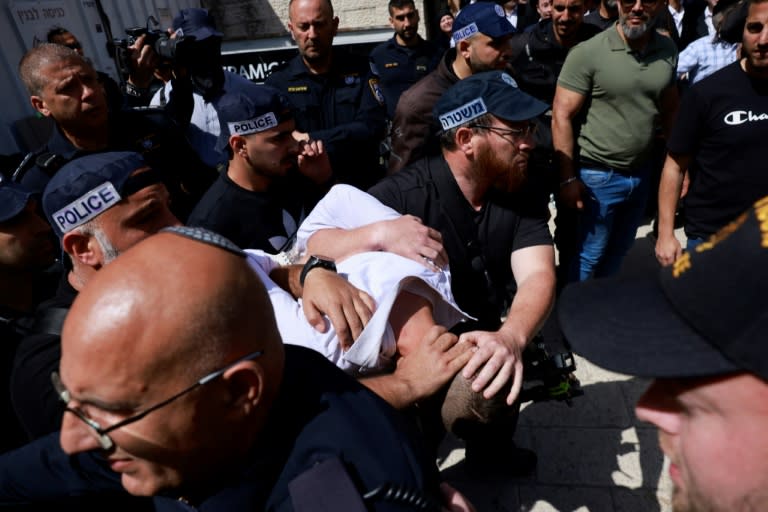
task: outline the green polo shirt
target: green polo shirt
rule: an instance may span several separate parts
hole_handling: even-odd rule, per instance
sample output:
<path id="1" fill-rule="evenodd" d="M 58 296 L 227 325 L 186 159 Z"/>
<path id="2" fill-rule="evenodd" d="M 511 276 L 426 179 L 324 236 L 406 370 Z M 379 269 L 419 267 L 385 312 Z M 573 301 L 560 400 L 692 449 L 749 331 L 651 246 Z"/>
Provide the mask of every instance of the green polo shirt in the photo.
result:
<path id="1" fill-rule="evenodd" d="M 614 26 L 575 46 L 568 54 L 558 80 L 558 85 L 588 97 L 584 106 L 586 115 L 580 128 L 578 142 L 581 156 L 618 169 L 630 170 L 642 166 L 648 159 L 660 112 L 660 99 L 663 90 L 674 84 L 678 52 L 672 39 L 654 32 L 643 54 L 634 53 L 623 40 Z"/>

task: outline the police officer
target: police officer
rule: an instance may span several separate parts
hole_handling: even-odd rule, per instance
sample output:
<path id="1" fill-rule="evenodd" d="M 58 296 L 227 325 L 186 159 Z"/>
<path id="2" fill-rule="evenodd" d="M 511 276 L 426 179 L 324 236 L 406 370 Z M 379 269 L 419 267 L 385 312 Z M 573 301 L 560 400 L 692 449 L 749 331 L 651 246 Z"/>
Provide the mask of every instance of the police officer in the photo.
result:
<path id="1" fill-rule="evenodd" d="M 395 33 L 391 39 L 380 44 L 373 49 L 370 55 L 372 71 L 380 78 L 380 86 L 386 102 L 388 117 L 392 120 L 399 96 L 408 88 L 434 69 L 437 65 L 441 53 L 438 47 L 431 42 L 424 40 L 418 33 L 420 17 L 413 0 L 390 0 L 388 6 L 390 16 L 389 21 Z"/>
<path id="2" fill-rule="evenodd" d="M 0 440 L 0 453 L 19 446 L 27 440 L 12 408 L 9 390 L 11 364 L 18 344 L 29 326 L 26 321 L 46 288 L 44 269 L 52 263 L 55 255 L 50 226 L 36 212 L 36 201 L 31 193 L 19 185 L 6 180 L 0 175 L 0 414 L 2 414 L 4 434 Z"/>
<path id="3" fill-rule="evenodd" d="M 141 153 L 150 165 L 162 173 L 163 181 L 171 194 L 173 211 L 180 219 L 185 219 L 192 207 L 215 178 L 215 172 L 201 162 L 182 134 L 160 110 L 123 110 L 110 113 L 105 93 L 91 64 L 74 50 L 57 44 L 43 44 L 32 49 L 23 57 L 19 67 L 21 78 L 28 90 L 32 106 L 44 116 L 52 118 L 57 124 L 47 144 L 27 160 L 28 168 L 22 168 L 21 182 L 33 192 L 41 193 L 52 176 L 65 163 L 86 154 L 105 151 L 128 150 Z"/>
<path id="4" fill-rule="evenodd" d="M 266 81 L 267 85 L 277 88 L 287 95 L 296 112 L 296 137 L 300 140 L 322 140 L 326 145 L 336 180 L 364 188 L 374 183 L 383 175 L 379 146 L 385 134 L 386 116 L 385 101 L 376 77 L 371 74 L 367 57 L 359 57 L 331 46 L 337 32 L 339 20 L 334 14 L 330 0 L 291 0 L 289 4 L 289 19 L 288 28 L 299 49 L 299 54 L 271 74 Z"/>

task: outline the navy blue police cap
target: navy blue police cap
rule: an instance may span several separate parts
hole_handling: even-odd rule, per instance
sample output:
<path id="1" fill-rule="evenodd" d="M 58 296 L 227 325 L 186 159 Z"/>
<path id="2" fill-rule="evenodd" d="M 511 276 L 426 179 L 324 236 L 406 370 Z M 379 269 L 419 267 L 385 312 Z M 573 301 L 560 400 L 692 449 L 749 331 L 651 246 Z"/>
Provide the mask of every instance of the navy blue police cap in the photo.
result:
<path id="1" fill-rule="evenodd" d="M 505 12 L 503 7 L 493 2 L 483 1 L 468 5 L 460 10 L 454 21 L 452 38 L 455 43 L 468 38 L 478 33 L 481 33 L 494 39 L 500 38 L 516 33 L 515 28 L 506 17 Z"/>
<path id="2" fill-rule="evenodd" d="M 148 167 L 142 156 L 133 152 L 108 152 L 88 155 L 76 159 L 66 164 L 55 174 L 46 187 L 43 194 L 43 209 L 58 238 L 62 238 L 64 234 L 94 219 L 120 202 L 124 198 L 152 184 L 160 182 L 159 174 L 150 169 L 132 176 L 136 170 Z"/>
<path id="3" fill-rule="evenodd" d="M 186 8 L 181 10 L 177 16 L 173 19 L 172 28 L 179 36 L 194 37 L 197 42 L 211 37 L 223 37 L 222 33 L 216 30 L 214 21 L 208 10 L 200 8 Z"/>
<path id="4" fill-rule="evenodd" d="M 219 118 L 220 128 L 220 134 L 216 146 L 217 151 L 224 152 L 229 143 L 230 135 L 249 135 L 265 131 L 274 128 L 280 123 L 293 117 L 292 107 L 287 97 L 277 89 L 264 85 L 253 84 L 236 91 L 228 92 L 216 101 L 215 107 Z"/>
<path id="5" fill-rule="evenodd" d="M 11 220 L 22 212 L 34 194 L 21 185 L 14 183 L 9 180 L 2 180 L 0 183 L 0 223 Z"/>
<path id="6" fill-rule="evenodd" d="M 463 125 L 486 114 L 491 114 L 503 120 L 512 122 L 525 121 L 536 117 L 548 110 L 549 106 L 519 89 L 514 79 L 508 74 L 502 71 L 491 71 L 472 75 L 454 84 L 443 94 L 434 107 L 433 114 L 439 120 L 444 131 Z"/>
<path id="7" fill-rule="evenodd" d="M 566 287 L 559 301 L 559 322 L 573 350 L 605 368 L 630 375 L 658 378 L 712 377 L 748 371 L 768 383 L 768 343 L 764 340 L 768 326 L 768 303 L 761 299 L 768 287 L 768 197 L 763 197 L 743 214 L 691 251 L 685 253 L 670 266 L 663 268 L 655 275 L 625 274 L 573 284 Z"/>

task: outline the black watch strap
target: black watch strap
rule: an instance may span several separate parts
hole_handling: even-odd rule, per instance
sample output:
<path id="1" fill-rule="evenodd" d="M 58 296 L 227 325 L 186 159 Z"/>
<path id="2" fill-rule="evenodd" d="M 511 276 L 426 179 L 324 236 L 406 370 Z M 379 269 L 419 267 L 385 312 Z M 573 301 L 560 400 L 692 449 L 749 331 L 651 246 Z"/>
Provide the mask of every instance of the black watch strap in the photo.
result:
<path id="1" fill-rule="evenodd" d="M 323 268 L 331 271 L 336 272 L 336 266 L 333 260 L 322 256 L 312 255 L 304 265 L 300 275 L 300 284 L 303 288 L 307 274 L 314 268 Z"/>

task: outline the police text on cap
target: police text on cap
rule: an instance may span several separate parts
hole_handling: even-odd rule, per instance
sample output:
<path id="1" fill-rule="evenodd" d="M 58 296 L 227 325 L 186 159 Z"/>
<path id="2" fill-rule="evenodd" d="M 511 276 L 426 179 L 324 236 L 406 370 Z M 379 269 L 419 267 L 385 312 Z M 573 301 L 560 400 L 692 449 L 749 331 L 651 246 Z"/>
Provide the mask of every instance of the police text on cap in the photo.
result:
<path id="1" fill-rule="evenodd" d="M 93 219 L 119 202 L 121 197 L 114 187 L 111 182 L 106 182 L 89 191 L 63 208 L 55 212 L 52 216 L 53 220 L 62 233 L 66 233 L 79 226 Z"/>
<path id="2" fill-rule="evenodd" d="M 479 32 L 479 30 L 476 23 L 472 23 L 454 32 L 452 36 L 454 42 L 458 42 L 462 40 L 466 39 L 475 34 Z"/>
<path id="3" fill-rule="evenodd" d="M 448 130 L 477 118 L 487 113 L 488 111 L 482 98 L 478 98 L 465 104 L 454 110 L 439 116 L 443 131 L 444 130 Z"/>
<path id="4" fill-rule="evenodd" d="M 278 124 L 277 119 L 274 113 L 270 112 L 254 119 L 241 121 L 231 122 L 227 124 L 231 135 L 247 135 L 264 131 L 277 126 Z"/>

